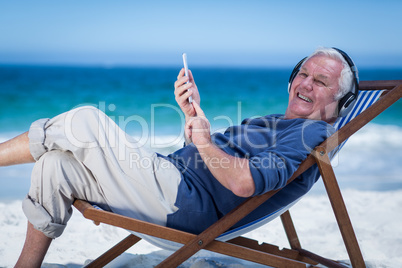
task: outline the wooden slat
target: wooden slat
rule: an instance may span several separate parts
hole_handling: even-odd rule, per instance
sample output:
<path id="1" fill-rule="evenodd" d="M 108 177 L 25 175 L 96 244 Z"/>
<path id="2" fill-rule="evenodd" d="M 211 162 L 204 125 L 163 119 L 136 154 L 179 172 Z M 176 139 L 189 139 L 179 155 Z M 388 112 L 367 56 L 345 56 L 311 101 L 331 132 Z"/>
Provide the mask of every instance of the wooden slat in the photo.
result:
<path id="1" fill-rule="evenodd" d="M 402 80 L 377 80 L 373 81 L 360 81 L 359 85 L 359 89 L 362 90 L 381 90 L 385 89 L 389 90 L 392 89 L 397 86 L 402 84 Z"/>
<path id="2" fill-rule="evenodd" d="M 243 237 L 237 237 L 226 242 L 230 243 L 256 250 L 273 254 L 287 258 L 296 260 L 307 263 L 313 265 L 317 265 L 317 262 L 316 262 L 309 258 L 303 255 L 297 250 L 284 248 L 280 249 L 279 248 L 278 246 L 266 243 L 261 244 L 257 241 L 249 238 Z"/>
<path id="3" fill-rule="evenodd" d="M 158 237 L 168 240 L 177 242 L 183 244 L 189 242 L 194 235 L 178 230 L 173 229 L 139 220 L 117 214 L 111 212 L 100 210 L 93 208 L 88 202 L 81 200 L 76 200 L 73 205 L 82 213 L 85 218 L 98 222 L 105 223 L 114 226 L 144 234 L 154 236 L 158 233 Z"/>
<path id="4" fill-rule="evenodd" d="M 350 267 L 345 265 L 344 265 L 335 261 L 324 258 L 323 257 L 311 252 L 301 248 L 297 250 L 303 255 L 307 257 L 312 260 L 316 261 L 316 262 L 321 264 L 325 266 L 325 267 L 334 268 L 345 268 Z"/>
<path id="5" fill-rule="evenodd" d="M 230 256 L 262 264 L 273 267 L 304 267 L 308 266 L 304 263 L 294 259 L 288 257 L 284 257 L 265 252 L 244 247 L 229 243 L 221 242 L 215 240 L 207 245 L 205 249 Z M 166 261 L 170 258 L 167 258 L 164 262 L 160 263 L 157 267 L 179 267 L 174 263 L 176 262 Z"/>

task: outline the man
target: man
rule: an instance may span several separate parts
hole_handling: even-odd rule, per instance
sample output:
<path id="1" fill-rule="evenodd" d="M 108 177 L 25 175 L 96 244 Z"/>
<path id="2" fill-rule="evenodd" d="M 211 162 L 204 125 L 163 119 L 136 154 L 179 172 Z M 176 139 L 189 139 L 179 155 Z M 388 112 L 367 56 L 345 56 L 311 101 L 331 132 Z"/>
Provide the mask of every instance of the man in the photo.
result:
<path id="1" fill-rule="evenodd" d="M 76 199 L 84 199 L 116 213 L 195 233 L 201 232 L 250 196 L 262 194 L 273 189 L 283 189 L 238 224 L 244 224 L 285 206 L 307 192 L 319 177 L 317 167 L 313 167 L 287 186 L 286 182 L 314 147 L 321 143 L 334 129 L 330 126 L 337 118 L 339 100 L 353 88 L 353 76 L 349 65 L 337 50 L 324 48 L 318 50 L 305 60 L 290 83 L 289 104 L 284 115 L 272 115 L 244 121 L 241 125 L 228 128 L 225 133 L 210 134 L 209 123 L 200 106 L 200 95 L 191 73 L 186 78 L 182 69 L 175 84 L 175 98 L 186 118 L 185 131 L 187 146 L 167 156 L 163 156 L 140 147 L 99 110 L 91 107 L 82 107 L 49 119 L 42 119 L 32 123 L 30 131 L 0 145 L 0 166 L 36 161 L 32 175 L 31 187 L 27 197 L 23 202 L 23 209 L 29 221 L 26 241 L 16 267 L 39 267 L 53 238 L 61 235 L 72 213 L 71 204 Z M 189 95 L 193 97 L 193 103 L 188 102 Z"/>

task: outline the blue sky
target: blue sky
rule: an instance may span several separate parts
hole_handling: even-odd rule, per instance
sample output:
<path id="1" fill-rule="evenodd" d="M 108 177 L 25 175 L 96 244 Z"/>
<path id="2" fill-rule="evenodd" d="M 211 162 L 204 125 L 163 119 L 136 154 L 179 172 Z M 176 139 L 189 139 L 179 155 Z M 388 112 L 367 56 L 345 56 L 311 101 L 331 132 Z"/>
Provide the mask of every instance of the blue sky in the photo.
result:
<path id="1" fill-rule="evenodd" d="M 259 66 L 292 66 L 302 57 L 310 53 L 318 46 L 336 46 L 348 52 L 358 65 L 389 66 L 402 66 L 402 21 L 399 16 L 402 9 L 402 1 L 375 1 L 371 0 L 359 1 L 260 1 L 256 0 L 238 1 L 116 1 L 95 0 L 79 1 L 75 0 L 65 1 L 22 0 L 18 1 L 0 0 L 0 64 L 38 63 L 43 64 L 148 65 L 181 65 L 181 52 L 188 52 L 189 65 Z"/>

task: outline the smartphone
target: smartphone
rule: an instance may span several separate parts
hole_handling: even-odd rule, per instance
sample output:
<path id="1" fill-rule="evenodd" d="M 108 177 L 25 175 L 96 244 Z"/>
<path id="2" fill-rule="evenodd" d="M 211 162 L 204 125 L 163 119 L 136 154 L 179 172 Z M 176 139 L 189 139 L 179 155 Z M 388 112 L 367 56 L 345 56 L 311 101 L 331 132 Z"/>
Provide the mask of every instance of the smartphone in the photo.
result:
<path id="1" fill-rule="evenodd" d="M 186 53 L 183 53 L 182 55 L 183 59 L 183 63 L 185 71 L 185 76 L 189 77 L 188 76 L 188 70 L 187 57 Z M 193 99 L 192 100 L 192 96 L 189 97 L 189 102 L 192 103 Z M 189 81 L 185 82 L 188 83 L 188 82 Z"/>

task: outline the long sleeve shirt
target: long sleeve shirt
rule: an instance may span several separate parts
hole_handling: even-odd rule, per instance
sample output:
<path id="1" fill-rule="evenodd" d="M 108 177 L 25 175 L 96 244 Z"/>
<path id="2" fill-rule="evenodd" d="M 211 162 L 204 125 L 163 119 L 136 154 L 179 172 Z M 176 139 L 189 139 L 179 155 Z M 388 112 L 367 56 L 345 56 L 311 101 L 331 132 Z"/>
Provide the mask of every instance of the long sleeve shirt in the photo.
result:
<path id="1" fill-rule="evenodd" d="M 272 190 L 281 189 L 280 191 L 233 227 L 234 228 L 258 219 L 287 205 L 306 193 L 319 178 L 318 166 L 314 165 L 288 185 L 286 185 L 288 180 L 311 151 L 335 131 L 332 126 L 323 121 L 300 119 L 283 119 L 283 115 L 270 115 L 263 117 L 245 120 L 238 126 L 229 127 L 225 132 L 212 135 L 212 142 L 228 154 L 236 157 L 248 159 L 251 173 L 255 184 L 255 195 L 260 195 Z M 176 212 L 167 216 L 167 226 L 197 234 L 201 232 L 244 201 L 246 199 L 235 195 L 218 182 L 207 168 L 194 145 L 190 144 L 166 157 L 181 171 L 182 177 L 175 204 L 179 208 Z M 215 163 L 224 167 L 224 161 Z"/>

